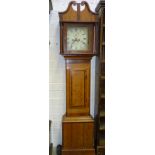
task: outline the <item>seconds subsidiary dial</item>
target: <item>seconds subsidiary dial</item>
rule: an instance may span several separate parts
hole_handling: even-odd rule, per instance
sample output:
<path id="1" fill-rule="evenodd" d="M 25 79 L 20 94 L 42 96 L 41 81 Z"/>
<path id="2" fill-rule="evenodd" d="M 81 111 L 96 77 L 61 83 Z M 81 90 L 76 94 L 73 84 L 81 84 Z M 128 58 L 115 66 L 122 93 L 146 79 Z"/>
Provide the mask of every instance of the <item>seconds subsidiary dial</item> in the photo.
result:
<path id="1" fill-rule="evenodd" d="M 67 50 L 71 51 L 74 50 L 72 51 L 77 51 L 79 50 L 84 51 L 88 50 L 88 27 L 75 27 L 69 26 L 67 29 Z"/>

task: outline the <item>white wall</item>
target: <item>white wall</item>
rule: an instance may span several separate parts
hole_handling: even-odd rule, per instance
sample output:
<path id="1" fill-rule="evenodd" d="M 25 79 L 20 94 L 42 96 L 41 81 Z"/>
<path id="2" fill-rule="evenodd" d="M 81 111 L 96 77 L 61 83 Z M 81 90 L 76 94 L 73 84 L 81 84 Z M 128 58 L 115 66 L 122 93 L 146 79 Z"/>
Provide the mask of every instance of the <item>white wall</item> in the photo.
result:
<path id="1" fill-rule="evenodd" d="M 52 131 L 52 136 L 51 138 L 54 146 L 58 146 L 57 145 L 62 143 L 61 136 L 62 138 L 61 129 L 62 131 L 61 125 L 62 115 L 65 113 L 66 109 L 66 88 L 65 82 L 66 84 L 65 69 L 65 61 L 63 57 L 59 54 L 60 50 L 59 45 L 60 47 L 59 40 L 59 21 L 58 12 L 66 10 L 69 1 L 72 1 L 70 0 L 52 0 L 53 5 L 53 9 L 50 14 L 49 19 L 49 38 L 50 42 L 49 53 L 49 69 L 50 67 L 49 74 L 49 119 L 52 120 L 52 126 L 51 133 Z M 92 59 L 91 66 L 91 114 L 94 115 L 94 101 L 95 81 L 95 57 Z M 87 0 L 89 3 L 91 10 L 94 11 L 97 4 L 99 0 Z"/>

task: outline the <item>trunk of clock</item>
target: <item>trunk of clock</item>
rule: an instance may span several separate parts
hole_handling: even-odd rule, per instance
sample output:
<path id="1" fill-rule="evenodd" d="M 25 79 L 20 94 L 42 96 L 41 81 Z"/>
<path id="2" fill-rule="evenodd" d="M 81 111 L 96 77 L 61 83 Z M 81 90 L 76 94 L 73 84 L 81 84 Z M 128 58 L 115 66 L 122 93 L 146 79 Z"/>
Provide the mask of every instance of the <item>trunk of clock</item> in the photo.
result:
<path id="1" fill-rule="evenodd" d="M 89 104 L 90 102 L 90 58 L 78 58 L 74 57 L 73 59 L 72 57 L 66 59 L 66 77 L 67 81 L 66 102 L 67 102 L 66 107 L 66 115 L 69 116 L 88 116 L 90 112 Z"/>
<path id="2" fill-rule="evenodd" d="M 94 142 L 94 121 L 92 117 L 90 115 L 90 63 L 91 57 L 69 57 L 65 56 L 66 62 L 66 111 L 66 115 L 63 116 L 62 123 L 62 146 L 63 144 L 62 151 L 62 155 L 95 155 Z"/>

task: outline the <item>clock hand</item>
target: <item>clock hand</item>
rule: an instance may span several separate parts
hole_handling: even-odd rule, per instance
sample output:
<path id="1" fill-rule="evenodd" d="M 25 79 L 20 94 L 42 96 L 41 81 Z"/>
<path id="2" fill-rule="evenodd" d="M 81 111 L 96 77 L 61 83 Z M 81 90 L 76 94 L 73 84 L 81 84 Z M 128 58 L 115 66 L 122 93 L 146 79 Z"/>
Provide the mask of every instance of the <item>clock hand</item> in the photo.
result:
<path id="1" fill-rule="evenodd" d="M 72 39 L 71 47 L 71 49 L 73 45 L 76 40 L 77 39 Z"/>
<path id="2" fill-rule="evenodd" d="M 73 40 L 72 38 L 72 45 L 76 40 L 75 39 Z"/>

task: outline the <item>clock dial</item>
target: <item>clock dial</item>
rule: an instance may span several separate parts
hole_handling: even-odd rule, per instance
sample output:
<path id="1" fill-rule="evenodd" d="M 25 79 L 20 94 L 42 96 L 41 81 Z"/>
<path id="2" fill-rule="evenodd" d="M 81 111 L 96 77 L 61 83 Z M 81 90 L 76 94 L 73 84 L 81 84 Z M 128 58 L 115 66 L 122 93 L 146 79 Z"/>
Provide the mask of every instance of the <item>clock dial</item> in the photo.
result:
<path id="1" fill-rule="evenodd" d="M 82 51 L 88 50 L 88 27 L 74 27 L 69 26 L 67 29 L 67 50 L 70 50 L 68 51 L 73 50 L 73 51 L 80 50 L 84 50 Z"/>

